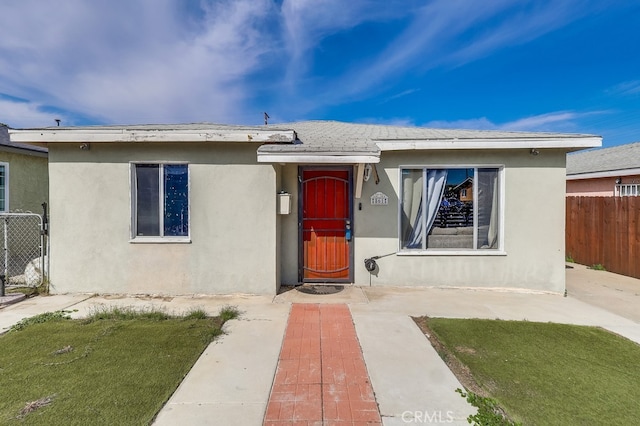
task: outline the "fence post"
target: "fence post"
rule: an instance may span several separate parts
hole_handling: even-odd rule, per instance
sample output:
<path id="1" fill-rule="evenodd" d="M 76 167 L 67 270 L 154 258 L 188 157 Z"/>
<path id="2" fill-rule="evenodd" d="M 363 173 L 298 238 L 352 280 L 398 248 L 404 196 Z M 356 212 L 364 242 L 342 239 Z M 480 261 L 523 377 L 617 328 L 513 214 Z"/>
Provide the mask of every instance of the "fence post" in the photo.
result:
<path id="1" fill-rule="evenodd" d="M 43 202 L 42 205 L 43 210 L 42 223 L 42 236 L 43 240 L 42 243 L 44 250 L 44 255 L 42 258 L 42 283 L 47 282 L 47 289 L 48 285 L 49 275 L 48 277 L 50 262 L 50 246 L 48 230 L 49 229 L 48 222 L 48 207 L 47 202 Z"/>
<path id="2" fill-rule="evenodd" d="M 3 221 L 3 239 L 4 239 L 3 243 L 4 259 L 4 269 L 0 277 L 0 296 L 5 296 L 5 278 L 8 277 L 8 232 L 7 234 L 8 228 L 8 223 L 7 225 L 8 218 L 4 216 Z"/>

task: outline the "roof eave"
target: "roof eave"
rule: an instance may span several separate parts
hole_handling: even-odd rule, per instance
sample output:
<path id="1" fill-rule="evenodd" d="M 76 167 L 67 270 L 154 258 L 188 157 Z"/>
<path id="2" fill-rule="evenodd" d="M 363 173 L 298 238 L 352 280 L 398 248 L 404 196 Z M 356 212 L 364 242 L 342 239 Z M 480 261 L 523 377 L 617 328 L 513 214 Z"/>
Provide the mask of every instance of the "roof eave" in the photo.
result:
<path id="1" fill-rule="evenodd" d="M 410 150 L 453 150 L 476 149 L 528 149 L 535 148 L 539 149 L 550 148 L 572 150 L 599 147 L 602 145 L 602 138 L 598 136 L 586 136 L 582 137 L 534 138 L 508 139 L 450 139 L 422 140 L 418 139 L 412 140 L 376 140 L 374 141 L 381 151 Z"/>
<path id="2" fill-rule="evenodd" d="M 0 144 L 0 151 L 13 153 L 30 156 L 41 157 L 48 158 L 48 152 L 46 148 L 42 148 L 33 146 L 17 146 L 9 144 Z"/>
<path id="3" fill-rule="evenodd" d="M 277 163 L 324 164 L 353 164 L 376 163 L 380 163 L 380 158 L 379 154 L 369 153 L 363 153 L 359 154 L 351 153 L 347 154 L 341 153 L 315 153 L 311 152 L 301 153 L 264 153 L 258 152 L 257 163 Z"/>
<path id="4" fill-rule="evenodd" d="M 181 130 L 161 129 L 147 130 L 133 129 L 83 129 L 9 129 L 10 139 L 15 142 L 38 145 L 45 143 L 109 143 L 156 142 L 245 142 L 268 143 L 293 143 L 296 139 L 296 133 L 292 130 L 263 130 L 249 129 L 245 130 L 207 129 Z"/>

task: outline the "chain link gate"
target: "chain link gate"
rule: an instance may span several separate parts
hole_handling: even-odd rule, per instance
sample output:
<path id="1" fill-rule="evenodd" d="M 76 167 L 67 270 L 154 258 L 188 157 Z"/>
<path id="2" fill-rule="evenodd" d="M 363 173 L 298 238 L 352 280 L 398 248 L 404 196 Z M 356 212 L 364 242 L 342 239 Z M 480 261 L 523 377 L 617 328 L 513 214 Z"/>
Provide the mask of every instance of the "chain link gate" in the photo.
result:
<path id="1" fill-rule="evenodd" d="M 25 287 L 36 287 L 42 284 L 48 272 L 45 244 L 46 229 L 43 225 L 43 217 L 34 213 L 0 213 L 0 248 L 1 246 L 0 259 L 0 296 L 4 295 L 4 286 Z"/>

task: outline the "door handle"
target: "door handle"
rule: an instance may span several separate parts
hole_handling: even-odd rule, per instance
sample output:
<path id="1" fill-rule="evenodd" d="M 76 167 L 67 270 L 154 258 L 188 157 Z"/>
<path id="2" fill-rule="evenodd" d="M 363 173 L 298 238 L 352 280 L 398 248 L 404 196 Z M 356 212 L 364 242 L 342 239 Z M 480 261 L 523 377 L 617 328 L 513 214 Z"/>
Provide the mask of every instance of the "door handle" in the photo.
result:
<path id="1" fill-rule="evenodd" d="M 351 224 L 349 220 L 346 220 L 345 223 L 345 237 L 347 241 L 351 241 L 352 237 L 352 235 Z"/>

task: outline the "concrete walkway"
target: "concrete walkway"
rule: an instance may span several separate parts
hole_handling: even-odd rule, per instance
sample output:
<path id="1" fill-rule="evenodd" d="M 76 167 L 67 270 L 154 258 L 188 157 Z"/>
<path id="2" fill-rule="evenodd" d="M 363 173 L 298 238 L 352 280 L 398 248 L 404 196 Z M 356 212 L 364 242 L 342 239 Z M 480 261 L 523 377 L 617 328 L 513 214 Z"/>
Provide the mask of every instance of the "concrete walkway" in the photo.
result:
<path id="1" fill-rule="evenodd" d="M 129 306 L 161 306 L 170 312 L 181 313 L 198 306 L 215 315 L 223 305 L 237 306 L 242 312 L 241 319 L 227 323 L 227 334 L 209 346 L 157 417 L 155 425 L 193 424 L 198 425 L 262 425 L 264 420 L 292 303 L 346 303 L 349 308 L 380 413 L 383 425 L 432 424 L 442 423 L 466 425 L 466 416 L 473 410 L 454 390 L 460 385 L 409 316 L 496 318 L 603 326 L 640 344 L 640 281 L 602 271 L 595 271 L 576 265 L 566 271 L 568 296 L 503 291 L 425 288 L 374 288 L 350 287 L 337 294 L 312 296 L 293 290 L 274 297 L 246 296 L 142 298 L 126 297 L 92 297 L 85 295 L 65 295 L 34 298 L 0 309 L 0 332 L 21 319 L 43 312 L 64 309 L 76 310 L 73 315 L 79 317 L 108 305 Z"/>

